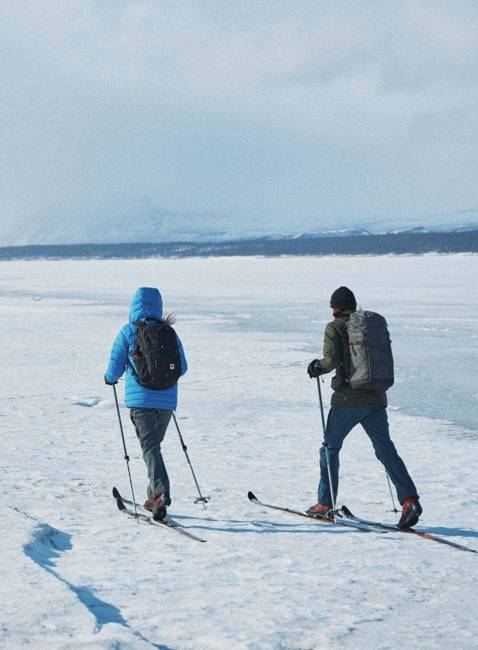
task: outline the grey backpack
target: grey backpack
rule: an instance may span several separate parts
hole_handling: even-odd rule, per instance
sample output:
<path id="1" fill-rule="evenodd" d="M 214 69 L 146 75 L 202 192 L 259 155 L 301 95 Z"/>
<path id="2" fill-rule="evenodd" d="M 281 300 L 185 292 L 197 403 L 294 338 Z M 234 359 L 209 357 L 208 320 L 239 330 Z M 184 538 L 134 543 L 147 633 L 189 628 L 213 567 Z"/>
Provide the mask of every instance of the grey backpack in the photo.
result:
<path id="1" fill-rule="evenodd" d="M 389 332 L 385 318 L 375 312 L 359 310 L 352 313 L 346 325 L 350 355 L 349 356 L 348 380 L 351 388 L 361 390 L 386 390 L 394 384 L 394 366 Z"/>

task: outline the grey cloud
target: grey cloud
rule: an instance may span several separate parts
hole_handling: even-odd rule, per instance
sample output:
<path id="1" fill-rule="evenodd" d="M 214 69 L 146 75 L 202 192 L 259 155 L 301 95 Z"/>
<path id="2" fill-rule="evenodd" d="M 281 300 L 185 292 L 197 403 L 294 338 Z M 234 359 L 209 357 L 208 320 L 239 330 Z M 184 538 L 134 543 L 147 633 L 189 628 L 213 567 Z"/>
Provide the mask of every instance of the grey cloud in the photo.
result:
<path id="1" fill-rule="evenodd" d="M 169 2 L 121 0 L 109 1 L 21 0 L 3 3 L 0 12 L 0 140 L 0 241 L 11 241 L 23 229 L 38 238 L 49 228 L 62 236 L 90 237 L 99 223 L 109 232 L 158 215 L 168 215 L 168 228 L 176 219 L 188 229 L 212 227 L 236 232 L 238 222 L 251 232 L 255 228 L 284 231 L 412 219 L 420 215 L 463 210 L 478 203 L 478 185 L 475 180 L 477 134 L 478 5 L 467 2 L 286 2 Z"/>

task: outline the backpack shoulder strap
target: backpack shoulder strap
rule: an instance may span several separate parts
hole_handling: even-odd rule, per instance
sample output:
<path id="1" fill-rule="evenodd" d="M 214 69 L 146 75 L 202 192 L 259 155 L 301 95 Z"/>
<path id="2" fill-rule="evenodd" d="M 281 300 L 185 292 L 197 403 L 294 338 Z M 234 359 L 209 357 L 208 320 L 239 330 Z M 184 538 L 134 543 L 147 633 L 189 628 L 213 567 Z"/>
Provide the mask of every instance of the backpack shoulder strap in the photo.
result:
<path id="1" fill-rule="evenodd" d="M 340 366 L 344 373 L 347 378 L 350 376 L 350 360 L 349 339 L 347 330 L 346 325 L 343 321 L 335 320 L 332 324 L 338 336 L 342 349 L 341 362 Z"/>

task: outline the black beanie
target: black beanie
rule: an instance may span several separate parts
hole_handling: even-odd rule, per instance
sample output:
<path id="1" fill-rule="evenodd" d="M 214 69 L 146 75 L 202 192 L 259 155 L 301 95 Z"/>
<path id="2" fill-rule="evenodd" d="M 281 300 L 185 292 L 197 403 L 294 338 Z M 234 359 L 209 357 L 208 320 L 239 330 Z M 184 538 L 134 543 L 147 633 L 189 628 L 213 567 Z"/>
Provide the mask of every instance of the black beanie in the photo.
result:
<path id="1" fill-rule="evenodd" d="M 332 295 L 330 301 L 330 307 L 345 310 L 355 311 L 357 306 L 355 297 L 353 293 L 348 287 L 342 286 L 335 290 Z"/>

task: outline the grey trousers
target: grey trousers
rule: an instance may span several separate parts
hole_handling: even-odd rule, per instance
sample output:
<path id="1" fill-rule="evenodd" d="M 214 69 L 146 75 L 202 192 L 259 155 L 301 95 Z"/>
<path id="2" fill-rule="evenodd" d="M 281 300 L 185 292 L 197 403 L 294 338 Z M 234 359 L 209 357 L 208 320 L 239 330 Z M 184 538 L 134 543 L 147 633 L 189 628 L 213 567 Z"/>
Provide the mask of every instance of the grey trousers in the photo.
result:
<path id="1" fill-rule="evenodd" d="M 149 482 L 147 489 L 147 495 L 150 499 L 162 493 L 170 494 L 170 486 L 169 479 L 163 459 L 161 451 L 161 444 L 164 438 L 172 414 L 171 410 L 162 409 L 130 408 L 130 416 L 135 428 L 143 453 L 143 458 L 147 467 Z"/>

